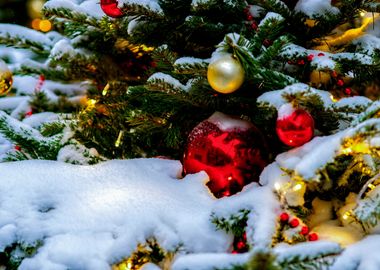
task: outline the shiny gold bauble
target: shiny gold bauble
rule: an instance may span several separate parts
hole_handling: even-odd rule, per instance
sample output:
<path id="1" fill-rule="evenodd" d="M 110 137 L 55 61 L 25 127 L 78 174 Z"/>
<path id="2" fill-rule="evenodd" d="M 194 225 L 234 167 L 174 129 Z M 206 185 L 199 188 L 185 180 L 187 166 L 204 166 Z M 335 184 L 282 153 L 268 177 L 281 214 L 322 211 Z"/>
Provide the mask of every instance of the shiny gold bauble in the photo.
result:
<path id="1" fill-rule="evenodd" d="M 244 81 L 244 70 L 242 66 L 232 55 L 226 54 L 217 59 L 209 64 L 208 69 L 207 75 L 208 81 L 212 88 L 216 91 L 220 93 L 226 94 L 234 92 L 240 88 Z"/>
<path id="2" fill-rule="evenodd" d="M 0 60 L 0 95 L 6 95 L 11 89 L 13 82 L 12 72 L 10 70 L 4 61 Z"/>

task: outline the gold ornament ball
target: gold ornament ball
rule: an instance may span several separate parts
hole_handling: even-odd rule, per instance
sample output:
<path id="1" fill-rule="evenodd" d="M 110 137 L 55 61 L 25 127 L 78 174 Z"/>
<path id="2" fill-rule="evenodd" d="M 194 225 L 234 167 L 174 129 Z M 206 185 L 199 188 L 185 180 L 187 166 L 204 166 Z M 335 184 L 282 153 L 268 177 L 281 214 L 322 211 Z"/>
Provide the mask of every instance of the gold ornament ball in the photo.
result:
<path id="1" fill-rule="evenodd" d="M 244 70 L 241 64 L 233 56 L 228 54 L 221 57 L 214 61 L 209 64 L 208 69 L 207 75 L 208 81 L 212 88 L 216 91 L 220 93 L 226 94 L 234 92 L 240 88 L 244 81 Z"/>
<path id="2" fill-rule="evenodd" d="M 5 62 L 0 59 L 0 95 L 6 95 L 11 89 L 12 83 L 13 85 L 13 80 L 12 73 L 8 67 Z"/>

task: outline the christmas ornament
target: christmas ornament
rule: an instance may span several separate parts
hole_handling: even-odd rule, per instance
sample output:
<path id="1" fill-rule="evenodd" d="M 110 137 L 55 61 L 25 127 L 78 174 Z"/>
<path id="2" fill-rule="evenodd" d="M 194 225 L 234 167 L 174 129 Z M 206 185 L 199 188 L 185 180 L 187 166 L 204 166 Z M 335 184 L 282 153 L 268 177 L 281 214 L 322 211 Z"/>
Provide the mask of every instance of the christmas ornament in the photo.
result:
<path id="1" fill-rule="evenodd" d="M 311 140 L 313 136 L 314 132 L 314 121 L 312 116 L 306 111 L 302 109 L 294 109 L 291 104 L 286 104 L 281 106 L 278 113 L 278 118 L 276 124 L 276 131 L 279 138 L 284 144 L 295 147 L 300 146 Z"/>
<path id="2" fill-rule="evenodd" d="M 0 95 L 6 95 L 11 89 L 12 83 L 13 85 L 13 80 L 12 73 L 8 67 L 5 62 L 0 59 Z"/>
<path id="3" fill-rule="evenodd" d="M 123 12 L 118 8 L 118 1 L 116 0 L 101 0 L 100 3 L 101 8 L 103 11 L 107 16 L 115 18 L 119 18 L 124 16 Z"/>
<path id="4" fill-rule="evenodd" d="M 230 54 L 226 54 L 211 62 L 208 67 L 207 77 L 209 83 L 214 90 L 220 93 L 226 94 L 234 92 L 240 88 L 244 81 L 244 70 L 240 63 Z"/>
<path id="5" fill-rule="evenodd" d="M 183 159 L 184 174 L 201 172 L 203 169 L 209 176 L 210 180 L 207 184 L 212 193 L 218 198 L 231 195 L 241 190 L 247 184 L 253 181 L 258 181 L 260 173 L 267 164 L 267 153 L 266 144 L 261 133 L 252 123 L 225 115 L 217 111 L 208 119 L 197 125 L 189 135 Z"/>

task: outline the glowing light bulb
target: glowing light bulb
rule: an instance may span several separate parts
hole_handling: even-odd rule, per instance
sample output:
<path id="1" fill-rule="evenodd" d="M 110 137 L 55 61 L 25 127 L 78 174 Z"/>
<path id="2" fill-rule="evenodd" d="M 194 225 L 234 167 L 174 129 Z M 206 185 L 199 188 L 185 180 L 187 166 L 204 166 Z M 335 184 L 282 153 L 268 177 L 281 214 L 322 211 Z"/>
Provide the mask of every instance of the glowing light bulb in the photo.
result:
<path id="1" fill-rule="evenodd" d="M 277 192 L 278 191 L 281 189 L 281 184 L 277 182 L 274 184 L 274 187 Z"/>
<path id="2" fill-rule="evenodd" d="M 373 190 L 377 187 L 375 185 L 371 184 L 369 184 L 368 187 L 369 189 Z"/>
<path id="3" fill-rule="evenodd" d="M 350 214 L 349 212 L 345 212 L 342 217 L 345 221 L 346 220 L 349 218 Z"/>
<path id="4" fill-rule="evenodd" d="M 119 133 L 117 140 L 115 142 L 115 147 L 119 147 L 121 144 L 122 139 L 124 132 L 122 129 Z"/>
<path id="5" fill-rule="evenodd" d="M 108 91 L 110 87 L 110 85 L 111 84 L 107 83 L 102 92 L 103 97 L 104 96 L 107 95 Z"/>
<path id="6" fill-rule="evenodd" d="M 298 191 L 302 189 L 303 185 L 304 184 L 299 183 L 297 184 L 293 187 L 293 191 Z"/>

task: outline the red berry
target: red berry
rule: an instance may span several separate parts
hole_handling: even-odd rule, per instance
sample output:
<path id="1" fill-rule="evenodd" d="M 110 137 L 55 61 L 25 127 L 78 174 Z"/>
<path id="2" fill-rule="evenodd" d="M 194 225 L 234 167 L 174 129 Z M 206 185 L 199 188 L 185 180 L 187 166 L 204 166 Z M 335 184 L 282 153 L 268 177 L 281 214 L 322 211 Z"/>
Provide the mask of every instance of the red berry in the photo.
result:
<path id="1" fill-rule="evenodd" d="M 34 113 L 31 111 L 29 111 L 25 113 L 25 116 L 30 116 Z"/>
<path id="2" fill-rule="evenodd" d="M 246 246 L 245 242 L 241 241 L 239 241 L 238 243 L 237 241 L 236 248 L 239 250 L 241 250 L 246 248 Z"/>
<path id="3" fill-rule="evenodd" d="M 280 215 L 280 220 L 283 222 L 287 222 L 289 219 L 289 214 L 288 214 L 285 212 Z"/>
<path id="4" fill-rule="evenodd" d="M 234 250 L 230 253 L 234 254 L 238 254 L 238 251 Z"/>
<path id="5" fill-rule="evenodd" d="M 314 56 L 315 55 L 311 54 L 307 56 L 307 60 L 310 62 L 313 60 Z"/>
<path id="6" fill-rule="evenodd" d="M 21 147 L 19 145 L 15 145 L 17 146 L 14 146 L 14 149 L 18 151 L 21 151 Z"/>
<path id="7" fill-rule="evenodd" d="M 302 235 L 307 235 L 309 232 L 309 228 L 306 226 L 302 226 L 300 233 Z"/>
<path id="8" fill-rule="evenodd" d="M 298 219 L 295 218 L 293 219 L 289 222 L 289 226 L 292 228 L 293 228 L 297 227 L 300 223 Z"/>
<path id="9" fill-rule="evenodd" d="M 245 15 L 246 14 L 249 14 L 250 8 L 250 6 L 247 6 L 244 10 Z"/>
<path id="10" fill-rule="evenodd" d="M 308 237 L 309 241 L 317 241 L 318 239 L 318 235 L 315 233 L 311 233 L 311 235 L 310 233 Z"/>
<path id="11" fill-rule="evenodd" d="M 243 240 L 247 241 L 245 240 L 247 240 L 247 236 L 245 231 L 242 236 Z"/>
<path id="12" fill-rule="evenodd" d="M 288 60 L 287 64 L 288 63 L 290 65 L 294 65 L 294 62 L 292 60 Z"/>
<path id="13" fill-rule="evenodd" d="M 256 22 L 252 22 L 251 27 L 252 29 L 256 31 L 258 28 L 258 26 Z"/>
<path id="14" fill-rule="evenodd" d="M 252 21 L 253 20 L 253 16 L 251 15 L 247 15 L 247 20 Z"/>
<path id="15" fill-rule="evenodd" d="M 336 71 L 334 69 L 331 73 L 331 75 L 333 78 L 337 78 L 338 75 Z"/>
<path id="16" fill-rule="evenodd" d="M 319 57 L 324 56 L 326 55 L 323 53 L 319 53 L 318 55 Z"/>
<path id="17" fill-rule="evenodd" d="M 303 59 L 299 59 L 297 63 L 299 65 L 305 65 L 305 61 Z"/>
<path id="18" fill-rule="evenodd" d="M 352 92 L 351 88 L 345 88 L 345 90 L 344 91 L 346 95 L 351 95 L 352 93 Z"/>
<path id="19" fill-rule="evenodd" d="M 344 81 L 341 79 L 340 78 L 337 82 L 337 85 L 341 87 L 344 85 Z"/>
<path id="20" fill-rule="evenodd" d="M 263 42 L 263 45 L 266 47 L 268 47 L 272 45 L 273 43 L 271 40 L 267 39 L 266 38 Z"/>

